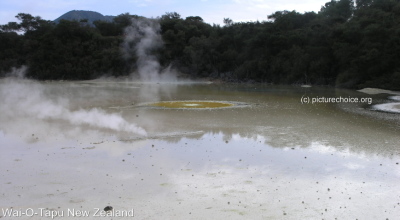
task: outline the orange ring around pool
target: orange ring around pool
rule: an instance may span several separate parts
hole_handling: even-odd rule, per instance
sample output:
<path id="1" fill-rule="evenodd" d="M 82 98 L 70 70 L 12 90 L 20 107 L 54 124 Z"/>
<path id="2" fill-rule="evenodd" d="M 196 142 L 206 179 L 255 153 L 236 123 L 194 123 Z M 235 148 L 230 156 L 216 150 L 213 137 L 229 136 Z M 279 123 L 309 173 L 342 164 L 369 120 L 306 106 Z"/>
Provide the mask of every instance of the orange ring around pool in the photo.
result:
<path id="1" fill-rule="evenodd" d="M 151 103 L 150 106 L 160 107 L 167 108 L 171 108 L 188 109 L 192 109 L 211 108 L 220 108 L 231 107 L 235 105 L 232 103 L 227 102 L 209 101 L 163 101 L 161 102 Z"/>

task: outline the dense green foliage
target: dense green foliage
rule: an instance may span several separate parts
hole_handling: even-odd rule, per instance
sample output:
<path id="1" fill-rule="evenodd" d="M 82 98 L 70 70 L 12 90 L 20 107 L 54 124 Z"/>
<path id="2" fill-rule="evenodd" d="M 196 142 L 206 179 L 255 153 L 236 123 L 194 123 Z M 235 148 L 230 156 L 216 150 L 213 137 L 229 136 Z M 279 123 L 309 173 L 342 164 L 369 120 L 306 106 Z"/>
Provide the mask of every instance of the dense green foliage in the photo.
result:
<path id="1" fill-rule="evenodd" d="M 167 13 L 159 18 L 164 46 L 154 51 L 164 67 L 169 65 L 192 77 L 207 77 L 228 81 L 245 82 L 250 81 L 283 84 L 309 84 L 328 85 L 351 88 L 376 87 L 400 90 L 400 0 L 332 0 L 324 5 L 318 13 L 313 12 L 301 13 L 294 11 L 278 11 L 268 17 L 269 21 L 259 22 L 244 22 L 236 23 L 228 18 L 224 19 L 224 26 L 206 24 L 199 16 L 183 18 L 177 13 Z M 135 56 L 125 58 L 120 48 L 124 40 L 124 29 L 131 24 L 131 19 L 139 17 L 127 13 L 114 17 L 113 22 L 95 21 L 94 26 L 88 25 L 87 20 L 73 21 L 61 20 L 58 24 L 25 14 L 19 14 L 20 23 L 13 22 L 0 26 L 0 71 L 4 74 L 12 68 L 24 65 L 29 67 L 27 77 L 39 79 L 90 79 L 105 75 L 116 76 L 129 75 L 135 68 Z M 19 36 L 18 31 L 25 33 Z"/>

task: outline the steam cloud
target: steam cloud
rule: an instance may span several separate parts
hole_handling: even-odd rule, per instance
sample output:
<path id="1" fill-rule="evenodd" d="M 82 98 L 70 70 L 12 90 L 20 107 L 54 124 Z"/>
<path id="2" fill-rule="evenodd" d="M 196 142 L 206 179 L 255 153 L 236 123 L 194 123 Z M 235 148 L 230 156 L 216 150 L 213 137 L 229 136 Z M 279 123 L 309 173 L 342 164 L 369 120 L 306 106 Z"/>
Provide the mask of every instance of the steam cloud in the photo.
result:
<path id="1" fill-rule="evenodd" d="M 0 100 L 2 100 L 2 104 L 0 106 L 0 112 L 2 113 L 2 117 L 12 118 L 27 117 L 33 117 L 39 119 L 49 119 L 64 120 L 74 125 L 88 125 L 93 127 L 109 129 L 117 131 L 132 132 L 141 135 L 146 135 L 146 130 L 128 122 L 118 114 L 112 113 L 108 113 L 101 109 L 95 108 L 88 110 L 81 109 L 72 112 L 69 108 L 69 101 L 66 99 L 58 98 L 57 100 L 53 100 L 46 95 L 44 86 L 39 83 L 30 80 L 14 79 L 6 79 L 1 82 L 0 91 Z"/>
<path id="2" fill-rule="evenodd" d="M 141 135 L 147 135 L 146 131 L 142 128 L 125 120 L 121 115 L 114 113 L 108 113 L 101 109 L 96 108 L 88 109 L 71 110 L 68 99 L 60 97 L 52 98 L 46 93 L 46 87 L 39 83 L 34 81 L 23 79 L 27 67 L 23 66 L 22 68 L 16 68 L 8 75 L 15 79 L 4 79 L 0 81 L 0 99 L 2 103 L 0 106 L 1 117 L 12 119 L 13 118 L 28 117 L 46 120 L 63 120 L 75 125 L 88 125 L 94 127 L 134 133 Z M 122 47 L 123 55 L 127 59 L 135 55 L 137 59 L 136 66 L 141 81 L 146 82 L 177 82 L 176 72 L 169 66 L 163 70 L 154 52 L 163 46 L 163 42 L 160 33 L 160 25 L 157 20 L 153 19 L 139 18 L 141 19 L 132 19 L 132 24 L 125 29 L 125 38 Z M 153 89 L 153 85 L 149 87 L 144 87 L 145 92 L 141 92 L 140 97 L 145 96 L 146 100 L 154 100 L 158 95 L 160 88 L 149 94 L 149 89 Z"/>
<path id="3" fill-rule="evenodd" d="M 139 74 L 141 81 L 148 82 L 167 82 L 176 81 L 176 73 L 168 67 L 162 71 L 160 64 L 157 58 L 154 54 L 154 51 L 162 47 L 163 43 L 162 38 L 160 34 L 160 26 L 157 20 L 153 19 L 139 18 L 141 19 L 132 19 L 132 24 L 125 29 L 125 38 L 123 44 L 122 50 L 125 57 L 127 59 L 131 57 L 133 53 L 137 56 L 137 71 Z"/>
<path id="4" fill-rule="evenodd" d="M 27 70 L 27 66 L 24 65 L 19 68 L 13 67 L 10 73 L 6 74 L 8 77 L 23 78 L 24 78 Z"/>

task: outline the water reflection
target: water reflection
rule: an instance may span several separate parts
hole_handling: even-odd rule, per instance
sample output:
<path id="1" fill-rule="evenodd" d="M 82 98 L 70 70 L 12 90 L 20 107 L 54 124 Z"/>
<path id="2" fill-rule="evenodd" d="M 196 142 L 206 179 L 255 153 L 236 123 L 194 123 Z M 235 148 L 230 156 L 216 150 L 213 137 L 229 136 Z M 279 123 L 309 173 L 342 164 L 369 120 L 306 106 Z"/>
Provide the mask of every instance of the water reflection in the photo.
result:
<path id="1" fill-rule="evenodd" d="M 255 218 L 262 216 L 269 218 L 279 218 L 284 215 L 290 218 L 322 215 L 327 218 L 360 218 L 368 216 L 393 218 L 399 214 L 398 198 L 400 172 L 399 165 L 394 163 L 399 160 L 398 155 L 391 159 L 379 156 L 368 157 L 345 150 L 339 151 L 334 147 L 321 143 L 313 143 L 307 148 L 274 148 L 266 144 L 267 138 L 259 135 L 251 138 L 233 134 L 229 138 L 221 133 L 208 133 L 194 137 L 168 140 L 158 139 L 127 141 L 121 142 L 110 137 L 96 143 L 87 141 L 80 143 L 61 141 L 57 146 L 44 143 L 36 143 L 27 145 L 5 135 L 0 135 L 1 140 L 5 145 L 1 158 L 3 162 L 2 179 L 5 185 L 1 193 L 8 199 L 1 201 L 0 206 L 7 207 L 33 206 L 63 209 L 80 206 L 84 208 L 97 207 L 106 203 L 116 207 L 135 208 L 135 216 L 139 218 L 156 218 L 161 212 L 164 217 L 178 216 L 182 218 L 199 217 L 205 214 L 222 217 L 228 215 L 234 218 Z M 19 169 L 11 169 L 18 164 Z"/>

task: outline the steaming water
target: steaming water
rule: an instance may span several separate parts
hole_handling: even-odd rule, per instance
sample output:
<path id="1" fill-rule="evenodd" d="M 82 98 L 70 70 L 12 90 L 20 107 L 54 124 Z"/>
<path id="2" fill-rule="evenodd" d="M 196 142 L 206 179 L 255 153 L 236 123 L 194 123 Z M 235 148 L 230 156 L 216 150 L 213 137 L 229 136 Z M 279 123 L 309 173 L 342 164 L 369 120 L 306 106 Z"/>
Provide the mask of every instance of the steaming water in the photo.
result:
<path id="1" fill-rule="evenodd" d="M 396 219 L 400 214 L 400 161 L 399 114 L 375 111 L 373 105 L 394 102 L 387 93 L 369 94 L 353 91 L 315 87 L 309 88 L 274 86 L 188 83 L 176 84 L 92 81 L 80 82 L 38 82 L 2 79 L 0 83 L 0 137 L 1 149 L 0 208 L 36 209 L 43 208 L 54 211 L 64 211 L 64 218 L 68 218 L 66 209 L 86 210 L 94 214 L 95 209 L 110 205 L 116 210 L 133 210 L 136 219 L 263 219 Z M 144 106 L 145 103 L 188 100 L 219 101 L 230 103 L 247 103 L 245 108 L 221 108 L 202 110 L 153 108 Z M 301 104 L 300 98 L 305 96 L 334 97 L 373 97 L 373 103 L 337 103 Z M 84 219 L 99 219 L 93 216 Z"/>

